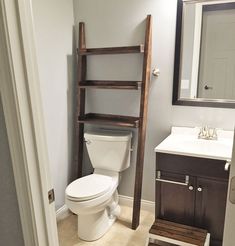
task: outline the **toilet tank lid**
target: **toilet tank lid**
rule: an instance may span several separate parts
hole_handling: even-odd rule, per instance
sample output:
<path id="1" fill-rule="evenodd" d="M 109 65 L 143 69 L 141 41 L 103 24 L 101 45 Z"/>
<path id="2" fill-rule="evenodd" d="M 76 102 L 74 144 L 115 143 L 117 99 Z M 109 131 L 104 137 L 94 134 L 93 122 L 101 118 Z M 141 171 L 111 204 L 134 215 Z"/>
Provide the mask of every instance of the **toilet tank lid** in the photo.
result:
<path id="1" fill-rule="evenodd" d="M 128 141 L 130 140 L 132 136 L 132 132 L 128 131 L 118 131 L 104 130 L 96 131 L 92 130 L 94 131 L 88 131 L 84 134 L 85 140 L 91 140 L 108 141 Z"/>

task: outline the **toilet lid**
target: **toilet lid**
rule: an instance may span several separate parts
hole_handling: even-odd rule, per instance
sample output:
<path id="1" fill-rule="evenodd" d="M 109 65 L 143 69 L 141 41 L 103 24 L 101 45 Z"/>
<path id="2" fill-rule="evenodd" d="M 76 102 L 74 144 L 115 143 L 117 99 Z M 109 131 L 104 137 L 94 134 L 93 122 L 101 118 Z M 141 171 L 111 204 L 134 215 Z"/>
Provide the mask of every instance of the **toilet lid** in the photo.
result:
<path id="1" fill-rule="evenodd" d="M 82 201 L 92 199 L 100 196 L 106 193 L 110 188 L 112 182 L 112 178 L 108 176 L 97 174 L 92 174 L 78 179 L 72 182 L 66 189 L 66 194 L 69 198 L 73 200 Z"/>

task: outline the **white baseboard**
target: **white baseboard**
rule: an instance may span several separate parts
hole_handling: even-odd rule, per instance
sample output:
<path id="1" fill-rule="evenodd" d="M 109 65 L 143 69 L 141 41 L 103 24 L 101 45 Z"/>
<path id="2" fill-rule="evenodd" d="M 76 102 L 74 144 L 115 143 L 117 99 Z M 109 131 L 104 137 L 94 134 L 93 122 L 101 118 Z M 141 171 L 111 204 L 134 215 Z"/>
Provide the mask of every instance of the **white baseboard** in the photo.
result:
<path id="1" fill-rule="evenodd" d="M 65 205 L 56 211 L 56 216 L 57 222 L 64 219 L 68 217 L 71 213 L 66 205 Z M 155 211 L 155 204 L 154 202 L 145 200 L 141 200 L 141 209 L 147 211 L 154 213 Z M 119 204 L 124 206 L 133 207 L 133 197 L 123 196 L 124 195 L 119 195 Z"/>
<path id="2" fill-rule="evenodd" d="M 67 206 L 68 205 L 64 205 L 56 211 L 56 216 L 57 222 L 66 218 L 70 215 L 71 212 L 69 210 Z"/>
<path id="3" fill-rule="evenodd" d="M 145 200 L 141 200 L 141 209 L 144 210 L 154 213 L 155 213 L 155 202 Z M 133 199 L 134 201 L 133 197 L 123 196 L 124 195 L 119 195 L 119 204 L 124 206 L 133 207 Z"/>

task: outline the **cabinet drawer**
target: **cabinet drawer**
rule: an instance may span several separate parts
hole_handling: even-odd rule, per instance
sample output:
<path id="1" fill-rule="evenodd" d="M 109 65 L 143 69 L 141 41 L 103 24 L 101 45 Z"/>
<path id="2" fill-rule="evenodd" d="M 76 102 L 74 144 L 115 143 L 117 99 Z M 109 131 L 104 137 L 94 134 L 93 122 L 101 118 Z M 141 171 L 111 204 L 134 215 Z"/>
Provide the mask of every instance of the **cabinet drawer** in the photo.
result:
<path id="1" fill-rule="evenodd" d="M 179 173 L 183 175 L 187 175 L 205 177 L 218 178 L 227 180 L 229 177 L 229 171 L 225 171 L 224 166 L 225 168 L 226 161 L 210 159 L 193 157 L 176 155 L 161 153 L 156 153 L 156 169 L 162 171 L 174 173 Z"/>

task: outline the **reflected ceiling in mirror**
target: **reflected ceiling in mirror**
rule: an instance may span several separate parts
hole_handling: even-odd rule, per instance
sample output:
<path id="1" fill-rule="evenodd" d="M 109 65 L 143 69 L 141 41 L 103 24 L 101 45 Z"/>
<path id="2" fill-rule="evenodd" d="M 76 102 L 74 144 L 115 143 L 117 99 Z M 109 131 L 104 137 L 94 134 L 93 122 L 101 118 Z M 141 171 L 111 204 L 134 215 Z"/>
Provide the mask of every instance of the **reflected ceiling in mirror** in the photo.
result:
<path id="1" fill-rule="evenodd" d="M 186 1 L 178 0 L 177 25 L 175 59 L 174 90 L 173 104 L 182 104 L 178 101 L 190 101 L 190 105 L 194 104 L 191 102 L 199 102 L 200 106 L 211 106 L 215 103 L 229 103 L 231 107 L 235 107 L 235 1 Z M 210 104 L 204 105 L 203 102 L 207 102 Z"/>

